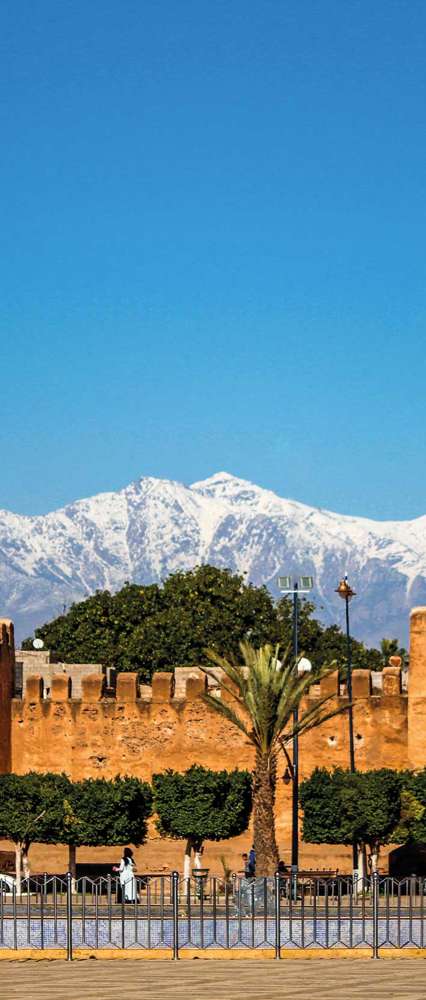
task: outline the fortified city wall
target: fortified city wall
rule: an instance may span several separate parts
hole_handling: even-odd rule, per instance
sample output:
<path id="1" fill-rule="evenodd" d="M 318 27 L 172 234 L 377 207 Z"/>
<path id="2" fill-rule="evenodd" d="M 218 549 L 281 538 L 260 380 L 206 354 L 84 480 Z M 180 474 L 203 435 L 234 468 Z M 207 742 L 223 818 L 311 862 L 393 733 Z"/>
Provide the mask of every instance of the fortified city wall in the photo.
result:
<path id="1" fill-rule="evenodd" d="M 13 624 L 3 619 L 0 648 L 0 771 L 26 772 L 30 770 L 65 772 L 73 779 L 131 774 L 149 780 L 153 774 L 168 767 L 184 771 L 194 762 L 214 769 L 253 768 L 253 750 L 245 738 L 206 706 L 199 697 L 207 685 L 205 675 L 195 668 L 182 668 L 173 673 L 155 673 L 151 686 L 139 685 L 136 674 L 118 674 L 115 696 L 105 694 L 105 676 L 98 672 L 78 677 L 82 695 L 73 696 L 72 677 L 62 671 L 49 677 L 50 696 L 44 697 L 42 676 L 27 676 L 22 698 L 13 698 Z M 380 676 L 364 669 L 353 671 L 354 725 L 356 764 L 359 769 L 421 767 L 426 763 L 426 608 L 416 608 L 411 615 L 410 679 L 408 692 L 402 688 L 400 667 L 388 665 Z M 300 777 L 308 776 L 316 766 L 348 766 L 349 758 L 347 713 L 343 713 L 300 740 Z M 182 844 L 160 840 L 152 825 L 152 838 L 139 852 L 141 867 L 158 869 L 162 863 L 172 866 L 181 860 Z M 291 811 L 291 787 L 278 780 L 276 808 L 278 841 L 283 857 L 289 858 Z M 302 848 L 301 865 L 344 866 L 349 856 L 345 849 L 315 848 L 308 844 Z M 239 852 L 247 846 L 250 833 L 241 838 L 221 844 L 208 845 L 208 863 L 218 871 L 220 854 L 237 866 Z M 332 693 L 336 705 L 345 703 L 346 691 L 335 673 L 311 690 L 313 699 Z M 34 869 L 52 868 L 52 849 L 38 847 Z M 86 860 L 104 857 L 110 860 L 114 853 L 111 849 L 85 851 Z M 54 853 L 57 865 L 63 869 L 65 856 L 59 849 Z"/>

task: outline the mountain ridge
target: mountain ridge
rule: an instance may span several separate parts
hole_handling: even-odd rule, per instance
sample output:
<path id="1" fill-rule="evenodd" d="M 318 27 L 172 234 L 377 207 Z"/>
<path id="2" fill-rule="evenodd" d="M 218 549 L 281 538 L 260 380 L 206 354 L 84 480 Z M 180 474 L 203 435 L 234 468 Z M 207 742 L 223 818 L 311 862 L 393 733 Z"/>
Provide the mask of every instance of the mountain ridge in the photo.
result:
<path id="1" fill-rule="evenodd" d="M 278 496 L 272 491 L 223 471 L 189 485 L 171 480 L 143 476 L 118 491 L 108 491 L 73 502 L 43 515 L 22 515 L 0 510 L 0 614 L 14 618 L 20 638 L 42 623 L 62 612 L 63 606 L 84 598 L 97 589 L 119 589 L 127 579 L 140 583 L 159 582 L 171 572 L 206 562 L 241 573 L 255 584 L 265 583 L 276 596 L 278 574 L 313 574 L 316 584 L 313 597 L 318 606 L 318 614 L 325 622 L 342 621 L 342 603 L 333 592 L 341 576 L 347 571 L 358 595 L 350 611 L 354 635 L 371 644 L 391 634 L 406 642 L 409 607 L 426 601 L 426 515 L 407 521 L 381 521 L 337 513 Z"/>

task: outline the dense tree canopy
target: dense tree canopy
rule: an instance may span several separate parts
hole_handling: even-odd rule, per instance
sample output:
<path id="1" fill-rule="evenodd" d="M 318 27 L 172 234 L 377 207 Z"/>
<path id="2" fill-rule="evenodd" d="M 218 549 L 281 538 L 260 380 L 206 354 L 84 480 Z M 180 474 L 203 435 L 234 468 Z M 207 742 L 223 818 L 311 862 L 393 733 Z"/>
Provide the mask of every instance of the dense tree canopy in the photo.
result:
<path id="1" fill-rule="evenodd" d="M 65 805 L 63 827 L 61 842 L 77 846 L 104 846 L 131 843 L 137 846 L 145 841 L 147 830 L 147 821 L 152 811 L 152 791 L 150 785 L 132 777 L 117 777 L 112 780 L 100 779 L 88 779 L 73 783 Z"/>
<path id="2" fill-rule="evenodd" d="M 127 584 L 116 595 L 101 590 L 84 601 L 74 604 L 67 613 L 37 629 L 35 634 L 64 662 L 100 662 L 120 670 L 137 670 L 143 680 L 149 680 L 154 671 L 181 666 L 207 663 L 205 651 L 209 647 L 224 656 L 239 656 L 239 643 L 247 638 L 256 648 L 265 643 L 279 643 L 285 648 L 292 642 L 292 602 L 286 597 L 275 604 L 267 589 L 246 584 L 243 577 L 205 564 L 191 571 L 174 573 L 160 586 L 156 584 L 147 585 Z M 344 667 L 346 660 L 346 638 L 337 626 L 324 627 L 313 617 L 314 605 L 304 600 L 299 602 L 299 649 L 312 660 L 314 670 L 335 659 Z M 369 650 L 360 642 L 352 640 L 353 666 L 380 669 L 383 663 L 379 650 Z M 32 648 L 32 638 L 23 642 L 23 648 Z"/>
<path id="3" fill-rule="evenodd" d="M 303 810 L 303 839 L 310 843 L 351 844 L 368 845 L 372 856 L 378 856 L 381 845 L 397 841 L 396 829 L 401 817 L 401 794 L 406 778 L 405 773 L 384 769 L 362 772 L 352 772 L 338 768 L 330 772 L 318 767 L 309 778 L 302 782 L 300 789 L 300 800 Z"/>
<path id="4" fill-rule="evenodd" d="M 17 775 L 12 773 L 0 775 L 0 837 L 14 842 L 16 853 L 16 871 L 18 887 L 20 886 L 21 865 L 26 876 L 29 872 L 28 854 L 31 843 L 35 841 L 43 843 L 62 843 L 63 829 L 64 804 L 71 791 L 71 784 L 64 774 L 30 772 L 23 775 Z"/>
<path id="5" fill-rule="evenodd" d="M 236 770 L 231 772 L 210 770 L 198 765 L 194 765 L 183 774 L 170 770 L 153 776 L 155 808 L 158 816 L 158 825 L 162 834 L 176 838 L 189 840 L 195 849 L 199 848 L 204 840 L 220 840 L 239 835 L 247 828 L 251 811 L 251 777 L 248 772 Z"/>

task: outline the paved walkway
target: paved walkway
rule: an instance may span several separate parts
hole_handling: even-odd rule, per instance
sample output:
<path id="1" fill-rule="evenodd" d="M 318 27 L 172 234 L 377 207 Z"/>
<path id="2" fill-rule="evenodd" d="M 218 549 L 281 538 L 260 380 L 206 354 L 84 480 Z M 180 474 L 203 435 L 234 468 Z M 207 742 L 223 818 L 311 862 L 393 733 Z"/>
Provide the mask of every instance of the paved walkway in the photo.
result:
<path id="1" fill-rule="evenodd" d="M 294 1000 L 365 1000 L 425 1000 L 426 992 L 425 979 L 426 971 L 425 960 L 396 959 L 392 960 L 299 960 L 276 963 L 272 961 L 197 961 L 176 963 L 160 961 L 103 961 L 91 959 L 70 964 L 58 961 L 1 962 L 1 997 L 5 1000 L 115 1000 L 140 1000 L 270 1000 L 284 1000 L 287 996 Z"/>

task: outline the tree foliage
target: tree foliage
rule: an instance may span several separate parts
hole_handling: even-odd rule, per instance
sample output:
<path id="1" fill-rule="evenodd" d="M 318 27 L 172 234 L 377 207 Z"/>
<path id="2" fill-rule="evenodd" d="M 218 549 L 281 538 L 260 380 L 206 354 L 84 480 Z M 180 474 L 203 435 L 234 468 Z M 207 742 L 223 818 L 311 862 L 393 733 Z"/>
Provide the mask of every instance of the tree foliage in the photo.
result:
<path id="1" fill-rule="evenodd" d="M 210 648 L 226 657 L 239 655 L 239 643 L 247 639 L 257 648 L 267 642 L 279 643 L 284 650 L 292 641 L 292 601 L 285 597 L 276 604 L 266 588 L 246 584 L 243 577 L 208 564 L 190 571 L 173 573 L 162 586 L 127 584 L 116 595 L 101 590 L 84 601 L 74 604 L 67 613 L 36 629 L 36 635 L 64 662 L 100 662 L 120 670 L 138 671 L 143 680 L 149 680 L 153 672 L 178 666 L 206 663 L 205 649 Z M 346 661 L 346 638 L 337 626 L 324 627 L 313 616 L 314 604 L 299 599 L 299 649 L 312 661 L 314 670 L 335 659 L 343 665 Z M 352 640 L 352 665 L 378 669 L 383 665 L 379 650 L 369 650 L 360 642 Z M 23 642 L 23 648 L 32 648 L 32 637 Z"/>
<path id="2" fill-rule="evenodd" d="M 149 784 L 132 777 L 117 777 L 112 780 L 100 779 L 88 779 L 73 783 L 70 788 L 70 793 L 65 802 L 61 835 L 61 842 L 79 846 L 103 846 L 127 843 L 138 845 L 145 841 L 147 832 L 147 821 L 152 812 L 152 790 Z"/>
<path id="3" fill-rule="evenodd" d="M 314 671 L 318 670 L 325 663 L 335 661 L 344 668 L 347 660 L 347 640 L 346 635 L 338 625 L 324 626 L 314 617 L 315 605 L 311 601 L 298 598 L 298 640 L 299 650 L 311 661 Z M 382 669 L 383 659 L 378 649 L 368 648 L 361 642 L 351 637 L 351 659 L 353 668 L 366 668 L 376 670 Z M 288 597 L 284 597 L 277 604 L 277 614 L 279 625 L 279 641 L 284 648 L 292 643 L 293 627 L 293 601 Z"/>
<path id="4" fill-rule="evenodd" d="M 251 777 L 247 771 L 214 771 L 195 764 L 183 774 L 170 770 L 153 776 L 155 807 L 158 817 L 158 825 L 160 832 L 164 835 L 187 840 L 198 850 L 204 840 L 221 840 L 239 835 L 246 830 L 249 822 L 252 802 L 251 789 Z"/>
<path id="5" fill-rule="evenodd" d="M 426 768 L 418 772 L 405 772 L 401 797 L 401 814 L 395 834 L 395 843 L 426 843 Z"/>
<path id="6" fill-rule="evenodd" d="M 45 843 L 57 843 L 61 842 L 64 801 L 70 793 L 71 784 L 65 774 L 31 772 L 23 775 L 17 775 L 12 773 L 0 775 L 0 837 L 29 846 L 34 841 Z"/>
<path id="7" fill-rule="evenodd" d="M 300 800 L 303 811 L 303 839 L 309 843 L 368 844 L 375 854 L 381 845 L 395 841 L 395 831 L 401 815 L 401 793 L 404 783 L 404 774 L 390 769 L 351 772 L 340 768 L 330 771 L 318 767 L 300 786 Z"/>

